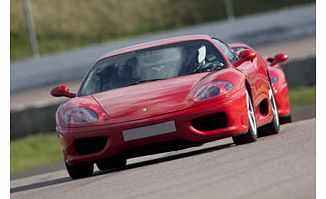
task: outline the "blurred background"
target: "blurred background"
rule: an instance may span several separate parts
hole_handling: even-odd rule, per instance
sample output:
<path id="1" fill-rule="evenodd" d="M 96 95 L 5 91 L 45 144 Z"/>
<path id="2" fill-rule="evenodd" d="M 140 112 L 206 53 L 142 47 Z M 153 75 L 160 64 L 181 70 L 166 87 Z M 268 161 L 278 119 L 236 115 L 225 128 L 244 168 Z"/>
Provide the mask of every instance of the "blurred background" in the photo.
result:
<path id="1" fill-rule="evenodd" d="M 314 0 L 275 0 L 271 1 L 251 0 L 126 0 L 94 0 L 90 1 L 72 0 L 58 0 L 54 1 L 34 0 L 11 0 L 10 13 L 11 105 L 10 123 L 11 131 L 11 176 L 15 178 L 61 167 L 62 159 L 58 141 L 55 134 L 55 110 L 65 99 L 50 97 L 49 92 L 56 84 L 65 84 L 69 86 L 72 92 L 76 92 L 83 76 L 99 56 L 111 50 L 143 42 L 175 36 L 194 34 L 208 34 L 222 39 L 227 42 L 242 42 L 250 44 L 265 56 L 273 56 L 281 51 L 290 55 L 289 61 L 282 65 L 287 76 L 290 89 L 290 96 L 293 119 L 298 120 L 315 117 L 315 83 L 316 75 L 315 48 L 316 42 L 315 38 L 316 6 Z"/>

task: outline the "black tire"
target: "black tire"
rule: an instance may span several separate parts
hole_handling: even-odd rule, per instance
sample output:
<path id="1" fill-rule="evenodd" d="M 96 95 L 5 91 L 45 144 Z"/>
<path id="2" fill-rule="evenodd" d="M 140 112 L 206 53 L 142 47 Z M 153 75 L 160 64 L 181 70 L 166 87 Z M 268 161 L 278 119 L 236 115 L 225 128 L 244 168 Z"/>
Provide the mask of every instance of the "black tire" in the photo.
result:
<path id="1" fill-rule="evenodd" d="M 110 158 L 103 160 L 100 161 L 96 163 L 99 170 L 109 170 L 121 168 L 126 166 L 127 162 L 127 160 L 123 158 L 119 157 L 114 157 L 116 158 Z"/>
<path id="2" fill-rule="evenodd" d="M 292 121 L 291 115 L 285 117 L 281 117 L 279 118 L 280 120 L 280 124 L 282 124 L 291 123 Z"/>
<path id="3" fill-rule="evenodd" d="M 280 129 L 280 121 L 278 115 L 278 111 L 272 88 L 271 88 L 270 84 L 268 84 L 269 88 L 269 101 L 271 109 L 272 114 L 273 116 L 273 120 L 269 123 L 261 127 L 260 126 L 259 132 L 259 136 L 263 136 L 275 134 L 279 133 Z"/>
<path id="4" fill-rule="evenodd" d="M 87 164 L 73 165 L 69 165 L 66 163 L 65 163 L 67 171 L 70 177 L 74 179 L 82 178 L 92 176 L 94 168 L 94 165 L 92 164 Z"/>
<path id="5" fill-rule="evenodd" d="M 233 141 L 236 145 L 239 145 L 248 143 L 253 142 L 257 140 L 257 127 L 254 113 L 254 109 L 252 105 L 251 99 L 249 94 L 247 90 L 246 92 L 246 96 L 247 108 L 249 126 L 248 131 L 247 133 L 243 135 L 239 135 L 232 137 Z"/>

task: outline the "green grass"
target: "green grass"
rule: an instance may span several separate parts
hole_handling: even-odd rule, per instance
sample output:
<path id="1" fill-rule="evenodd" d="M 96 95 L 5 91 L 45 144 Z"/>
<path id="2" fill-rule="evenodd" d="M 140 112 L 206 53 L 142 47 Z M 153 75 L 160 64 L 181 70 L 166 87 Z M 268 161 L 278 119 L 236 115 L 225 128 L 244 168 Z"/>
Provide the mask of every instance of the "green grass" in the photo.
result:
<path id="1" fill-rule="evenodd" d="M 35 0 L 30 0 L 30 3 L 41 54 L 82 47 L 91 44 L 158 31 L 178 28 L 206 22 L 222 20 L 226 18 L 224 0 L 125 0 L 121 1 L 115 0 L 94 0 L 90 1 L 70 0 L 57 0 L 53 1 Z M 23 11 L 22 0 L 10 0 L 10 56 L 11 60 L 15 60 L 30 57 L 31 53 L 26 26 L 26 22 Z M 316 2 L 313 0 L 275 0 L 271 1 L 251 0 L 233 0 L 235 13 L 237 17 L 254 13 L 267 11 L 300 4 Z"/>
<path id="2" fill-rule="evenodd" d="M 297 88 L 289 90 L 289 95 L 291 107 L 301 106 L 305 105 L 316 104 L 316 87 L 314 86 L 310 87 L 307 87 Z"/>
<path id="3" fill-rule="evenodd" d="M 17 140 L 11 141 L 10 148 L 10 174 L 13 175 L 21 173 L 28 170 L 49 165 L 49 164 L 62 160 L 62 153 L 60 149 L 59 141 L 58 137 L 54 134 L 47 134 L 45 135 L 38 135 L 32 136 Z"/>
<path id="4" fill-rule="evenodd" d="M 62 153 L 60 149 L 58 137 L 54 134 L 50 134 L 48 135 L 40 135 L 32 136 L 18 140 L 11 141 L 10 152 L 11 161 L 10 164 L 11 169 L 10 173 L 13 175 L 32 169 L 45 166 L 62 160 Z M 289 92 L 290 99 L 292 108 L 298 106 L 302 106 L 306 105 L 315 104 L 316 94 L 316 86 L 312 87 L 307 87 L 292 89 Z"/>

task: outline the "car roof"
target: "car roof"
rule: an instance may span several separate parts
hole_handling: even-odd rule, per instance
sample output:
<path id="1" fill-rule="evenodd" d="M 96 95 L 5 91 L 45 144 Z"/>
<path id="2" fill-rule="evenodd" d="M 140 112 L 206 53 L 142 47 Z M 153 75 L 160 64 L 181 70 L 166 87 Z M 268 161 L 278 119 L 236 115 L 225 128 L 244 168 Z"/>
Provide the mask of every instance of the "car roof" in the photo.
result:
<path id="1" fill-rule="evenodd" d="M 211 36 L 207 35 L 189 35 L 187 36 L 183 36 L 175 37 L 164 39 L 148 42 L 143 43 L 135 45 L 130 46 L 116 50 L 110 52 L 101 56 L 98 60 L 116 55 L 134 51 L 149 48 L 164 45 L 177 43 L 180 42 L 195 40 L 207 40 L 211 39 Z"/>

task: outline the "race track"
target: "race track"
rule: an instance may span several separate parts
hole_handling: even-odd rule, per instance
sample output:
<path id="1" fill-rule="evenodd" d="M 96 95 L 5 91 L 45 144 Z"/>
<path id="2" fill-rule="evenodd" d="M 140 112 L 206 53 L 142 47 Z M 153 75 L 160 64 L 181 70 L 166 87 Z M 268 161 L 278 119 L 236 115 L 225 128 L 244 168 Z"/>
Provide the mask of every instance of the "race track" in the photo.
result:
<path id="1" fill-rule="evenodd" d="M 128 167 L 122 170 L 113 172 L 97 172 L 95 176 L 78 180 L 71 180 L 65 170 L 58 171 L 11 181 L 11 198 L 35 199 L 40 198 L 76 198 L 80 199 L 97 198 L 111 198 L 115 199 L 124 198 L 213 198 L 221 198 L 225 199 L 232 198 L 248 198 L 252 199 L 285 198 L 303 199 L 315 198 L 316 180 L 316 139 L 315 118 L 303 121 L 282 125 L 280 134 L 261 138 L 257 142 L 245 145 L 235 146 L 230 138 L 206 144 L 203 146 L 175 152 L 161 154 L 128 160 Z"/>

